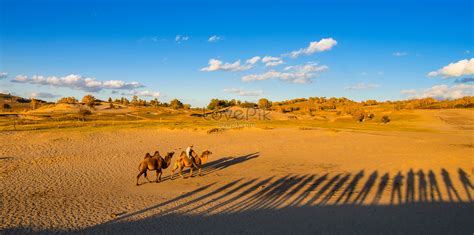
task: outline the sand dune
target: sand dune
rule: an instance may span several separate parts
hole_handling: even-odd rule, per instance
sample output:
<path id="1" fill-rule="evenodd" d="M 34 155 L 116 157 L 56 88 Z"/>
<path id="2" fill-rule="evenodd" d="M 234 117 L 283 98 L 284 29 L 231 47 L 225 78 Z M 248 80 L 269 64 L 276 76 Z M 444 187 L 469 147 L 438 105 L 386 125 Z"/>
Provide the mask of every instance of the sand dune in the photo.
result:
<path id="1" fill-rule="evenodd" d="M 425 132 L 388 132 L 282 129 L 264 130 L 254 129 L 232 130 L 214 134 L 198 131 L 152 129 L 92 130 L 59 130 L 0 133 L 0 149 L 1 227 L 2 233 L 56 232 L 103 233 L 126 233 L 149 232 L 162 234 L 177 233 L 383 233 L 467 234 L 473 232 L 472 217 L 474 139 L 472 131 L 455 127 L 449 128 L 455 120 L 451 118 L 451 123 L 447 120 L 446 128 Z M 179 152 L 192 142 L 198 152 L 209 149 L 214 152 L 203 171 L 204 176 L 185 179 L 169 180 L 170 169 L 165 170 L 162 183 L 147 183 L 141 178 L 142 186 L 135 186 L 138 164 L 146 152 L 158 150 Z"/>

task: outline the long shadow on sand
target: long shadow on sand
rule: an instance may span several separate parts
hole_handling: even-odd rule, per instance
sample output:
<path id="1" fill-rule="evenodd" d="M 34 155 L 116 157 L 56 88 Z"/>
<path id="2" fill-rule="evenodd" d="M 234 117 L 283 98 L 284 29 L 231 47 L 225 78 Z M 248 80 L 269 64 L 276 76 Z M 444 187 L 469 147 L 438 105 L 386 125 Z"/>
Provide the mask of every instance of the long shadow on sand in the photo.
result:
<path id="1" fill-rule="evenodd" d="M 224 183 L 215 183 L 204 186 L 168 201 L 143 209 L 86 229 L 66 232 L 91 233 L 128 233 L 132 234 L 146 232 L 161 234 L 202 233 L 209 234 L 247 233 L 258 234 L 262 233 L 307 234 L 386 234 L 471 234 L 474 229 L 473 218 L 474 204 L 471 200 L 472 183 L 467 172 L 460 167 L 456 173 L 459 177 L 452 177 L 448 170 L 443 168 L 437 171 L 411 169 L 407 172 L 397 172 L 392 176 L 387 172 L 361 170 L 332 175 L 328 174 L 286 175 L 277 177 L 242 179 Z M 30 231 L 24 228 L 16 228 L 5 232 L 15 232 Z M 221 169 L 218 162 L 211 169 Z M 459 191 L 456 186 L 464 188 Z"/>

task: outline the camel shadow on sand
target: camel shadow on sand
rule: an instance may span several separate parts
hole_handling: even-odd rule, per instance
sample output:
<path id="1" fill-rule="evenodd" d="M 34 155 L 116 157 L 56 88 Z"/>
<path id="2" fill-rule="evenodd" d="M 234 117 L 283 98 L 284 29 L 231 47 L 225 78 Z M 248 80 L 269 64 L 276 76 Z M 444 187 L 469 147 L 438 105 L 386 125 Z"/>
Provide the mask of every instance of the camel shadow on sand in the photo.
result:
<path id="1" fill-rule="evenodd" d="M 445 168 L 438 170 L 409 169 L 406 173 L 400 171 L 394 173 L 362 170 L 354 172 L 297 175 L 291 174 L 277 177 L 241 179 L 219 184 L 218 182 L 204 186 L 166 202 L 125 215 L 112 221 L 83 230 L 82 232 L 100 233 L 104 231 L 126 233 L 153 231 L 159 233 L 216 233 L 220 234 L 237 233 L 289 233 L 293 234 L 344 233 L 368 234 L 379 233 L 402 234 L 470 234 L 474 229 L 472 222 L 474 205 L 471 196 L 473 188 L 468 172 L 459 167 L 454 178 Z M 208 165 L 207 172 L 209 173 L 255 157 L 255 155 L 247 155 L 233 160 L 219 160 Z M 146 214 L 147 218 L 131 219 Z M 173 229 L 166 226 L 173 223 Z"/>
<path id="2" fill-rule="evenodd" d="M 473 185 L 469 174 L 462 168 L 452 171 L 442 168 L 437 170 L 431 169 L 410 169 L 405 172 L 384 172 L 363 169 L 353 172 L 333 173 L 317 172 L 303 175 L 291 174 L 261 178 L 243 178 L 227 182 L 215 182 L 201 187 L 167 201 L 123 215 L 107 222 L 84 229 L 67 231 L 41 231 L 46 232 L 108 233 L 131 234 L 146 232 L 161 234 L 181 234 L 185 233 L 202 234 L 227 234 L 244 233 L 257 234 L 266 233 L 289 234 L 447 234 L 470 234 L 474 231 L 473 218 L 474 205 L 472 198 Z M 208 165 L 208 173 L 257 157 L 257 154 L 242 156 L 233 161 L 218 160 Z M 5 232 L 15 232 L 28 231 L 23 228 L 16 228 Z"/>

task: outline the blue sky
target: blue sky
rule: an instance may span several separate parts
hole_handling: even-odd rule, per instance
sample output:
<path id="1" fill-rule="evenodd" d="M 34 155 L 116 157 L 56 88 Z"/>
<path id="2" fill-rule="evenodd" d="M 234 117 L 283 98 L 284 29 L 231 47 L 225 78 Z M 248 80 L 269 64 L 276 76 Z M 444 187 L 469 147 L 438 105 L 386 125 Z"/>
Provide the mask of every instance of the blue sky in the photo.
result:
<path id="1" fill-rule="evenodd" d="M 419 97 L 456 98 L 474 93 L 473 77 L 474 29 L 473 2 L 468 0 L 434 1 L 405 1 L 389 0 L 355 1 L 343 0 L 328 1 L 88 1 L 0 0 L 0 90 L 23 96 L 54 100 L 61 96 L 81 96 L 91 93 L 100 98 L 139 95 L 147 99 L 157 97 L 165 102 L 175 97 L 195 106 L 205 106 L 211 98 L 236 99 L 254 101 L 264 96 L 274 101 L 308 96 L 345 97 L 357 100 L 374 99 L 381 100 Z M 220 66 L 204 70 L 214 58 Z M 251 58 L 258 60 L 253 64 L 245 62 Z M 299 50 L 300 54 L 295 58 L 290 54 Z"/>

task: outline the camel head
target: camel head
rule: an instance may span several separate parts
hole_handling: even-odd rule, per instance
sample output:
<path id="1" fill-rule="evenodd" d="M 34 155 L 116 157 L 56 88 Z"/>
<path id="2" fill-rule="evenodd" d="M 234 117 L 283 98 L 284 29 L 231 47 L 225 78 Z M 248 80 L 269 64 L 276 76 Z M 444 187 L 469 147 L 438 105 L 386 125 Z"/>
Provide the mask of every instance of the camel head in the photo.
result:
<path id="1" fill-rule="evenodd" d="M 167 158 L 171 159 L 173 156 L 175 152 L 173 150 L 172 152 L 168 152 L 165 158 Z"/>
<path id="2" fill-rule="evenodd" d="M 200 160 L 201 158 L 201 163 L 203 164 L 207 162 L 208 158 L 212 153 L 211 151 L 208 150 L 204 151 L 201 155 Z"/>
<path id="3" fill-rule="evenodd" d="M 174 152 L 168 152 L 164 159 L 165 163 L 166 161 L 166 167 L 165 167 L 166 169 L 168 165 L 169 166 L 171 162 L 171 160 L 174 154 Z"/>

